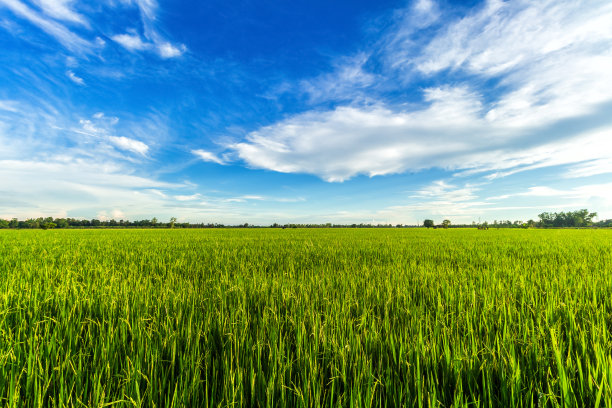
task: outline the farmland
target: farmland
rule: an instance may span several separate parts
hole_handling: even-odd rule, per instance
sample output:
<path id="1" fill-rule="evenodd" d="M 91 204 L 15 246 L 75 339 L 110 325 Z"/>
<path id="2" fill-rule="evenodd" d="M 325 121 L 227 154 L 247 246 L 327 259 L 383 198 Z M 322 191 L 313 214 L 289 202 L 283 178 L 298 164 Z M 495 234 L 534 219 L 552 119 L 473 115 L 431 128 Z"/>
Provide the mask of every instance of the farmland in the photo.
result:
<path id="1" fill-rule="evenodd" d="M 612 406 L 612 231 L 608 230 L 334 229 L 112 230 L 0 231 L 0 406 L 117 405 L 113 406 L 467 406 Z"/>

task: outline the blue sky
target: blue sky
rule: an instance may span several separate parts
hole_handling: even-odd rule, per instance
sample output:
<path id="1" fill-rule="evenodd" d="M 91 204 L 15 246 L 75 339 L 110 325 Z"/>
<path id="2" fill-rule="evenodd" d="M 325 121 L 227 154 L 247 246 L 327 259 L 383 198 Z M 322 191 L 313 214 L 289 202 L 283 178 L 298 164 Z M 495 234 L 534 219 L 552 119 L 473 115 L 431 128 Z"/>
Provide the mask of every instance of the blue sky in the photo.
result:
<path id="1" fill-rule="evenodd" d="M 305 222 L 418 224 L 425 218 L 456 222 L 535 219 L 540 212 L 586 208 L 612 219 L 612 4 L 608 1 L 363 1 L 206 1 L 106 0 L 93 2 L 66 0 L 0 0 L 0 218 L 49 216 L 111 219 L 176 218 L 186 221 L 259 224 Z"/>

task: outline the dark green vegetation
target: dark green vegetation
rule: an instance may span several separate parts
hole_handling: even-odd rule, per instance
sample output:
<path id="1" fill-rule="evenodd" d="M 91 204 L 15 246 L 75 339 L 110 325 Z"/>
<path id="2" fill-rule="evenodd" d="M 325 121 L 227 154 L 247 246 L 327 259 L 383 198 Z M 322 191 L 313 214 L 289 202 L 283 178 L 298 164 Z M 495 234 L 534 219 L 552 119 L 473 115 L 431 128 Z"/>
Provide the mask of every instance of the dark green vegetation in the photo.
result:
<path id="1" fill-rule="evenodd" d="M 550 213 L 546 212 L 539 214 L 540 221 L 539 225 L 543 227 L 584 227 L 593 225 L 593 220 L 597 215 L 597 213 L 592 213 L 585 209 L 581 209 L 583 210 L 555 213 Z"/>
<path id="2" fill-rule="evenodd" d="M 10 220 L 0 219 L 0 229 L 28 229 L 83 228 L 261 228 L 261 226 L 254 226 L 247 223 L 231 226 L 215 223 L 199 223 L 179 222 L 173 217 L 167 222 L 161 222 L 156 218 L 132 221 L 126 220 L 109 220 L 65 218 L 40 217 L 21 220 L 14 218 Z M 592 221 L 598 214 L 582 208 L 582 210 L 556 213 L 543 213 L 539 215 L 540 221 L 496 221 L 490 225 L 486 222 L 479 224 L 464 225 L 460 224 L 452 226 L 463 228 L 468 227 L 525 228 L 539 227 L 544 228 L 555 228 L 612 227 L 612 219 L 601 220 L 597 222 Z M 282 225 L 274 223 L 269 228 L 390 228 L 395 226 L 388 224 L 358 224 L 342 225 L 328 223 L 324 224 L 286 224 Z M 426 219 L 422 225 L 428 228 L 435 227 L 434 220 Z M 438 227 L 448 228 L 451 226 L 451 220 L 445 219 Z M 415 227 L 399 224 L 394 227 Z"/>
<path id="3" fill-rule="evenodd" d="M 245 229 L 241 230 L 111 230 L 4 231 L 0 233 L 0 405 L 5 406 L 179 406 L 468 406 L 612 406 L 612 230 L 531 230 L 323 229 L 313 230 Z"/>

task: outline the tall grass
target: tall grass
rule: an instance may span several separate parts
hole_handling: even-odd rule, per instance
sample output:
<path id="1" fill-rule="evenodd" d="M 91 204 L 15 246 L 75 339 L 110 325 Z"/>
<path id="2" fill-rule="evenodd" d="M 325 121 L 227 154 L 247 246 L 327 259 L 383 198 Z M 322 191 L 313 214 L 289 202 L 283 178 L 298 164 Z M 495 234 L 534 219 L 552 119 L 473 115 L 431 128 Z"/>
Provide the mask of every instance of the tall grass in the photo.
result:
<path id="1" fill-rule="evenodd" d="M 535 407 L 612 406 L 612 231 L 477 230 L 239 230 L 4 231 L 0 233 L 0 406 L 296 406 Z"/>

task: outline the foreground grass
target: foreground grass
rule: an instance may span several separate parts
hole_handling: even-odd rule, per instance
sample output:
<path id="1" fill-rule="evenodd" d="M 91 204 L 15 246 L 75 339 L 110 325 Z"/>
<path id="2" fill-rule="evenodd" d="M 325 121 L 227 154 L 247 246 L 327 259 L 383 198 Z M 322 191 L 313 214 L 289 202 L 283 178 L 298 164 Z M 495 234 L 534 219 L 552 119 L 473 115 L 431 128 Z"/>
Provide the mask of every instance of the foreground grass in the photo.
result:
<path id="1" fill-rule="evenodd" d="M 486 406 L 612 406 L 612 231 L 542 230 L 366 230 L 153 230 L 5 231 L 0 233 L 0 406 L 231 406 Z"/>

